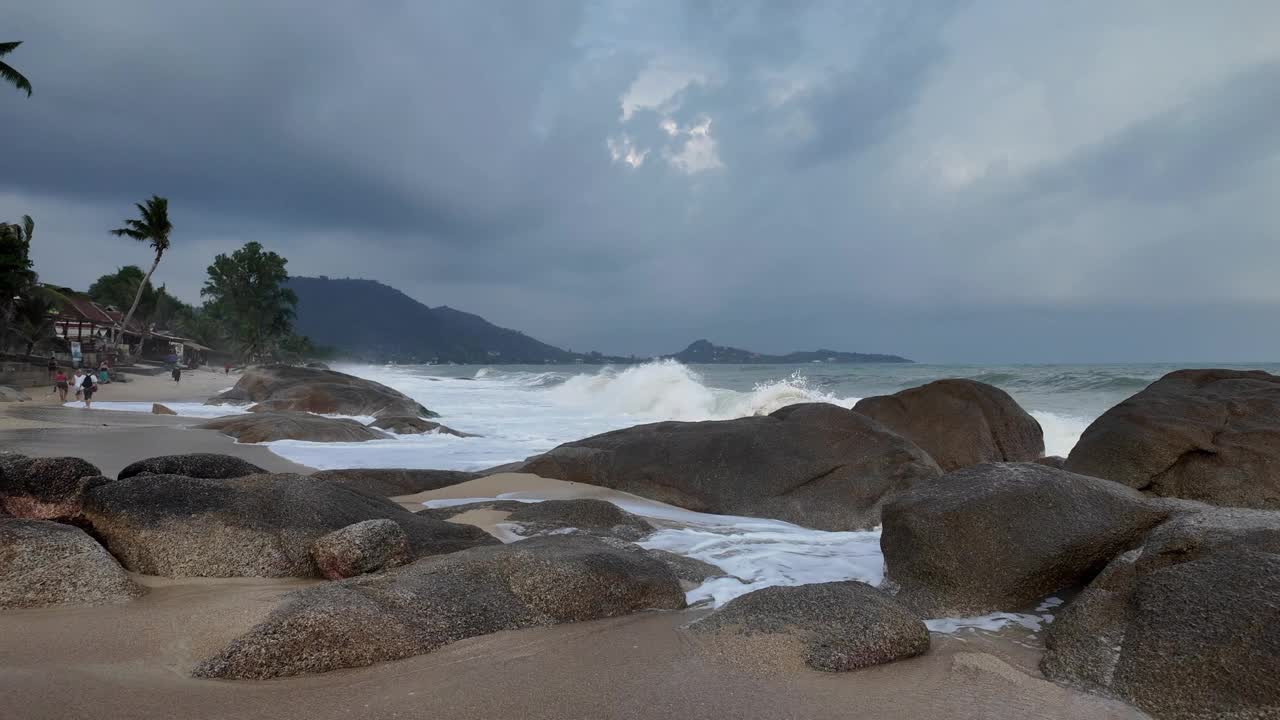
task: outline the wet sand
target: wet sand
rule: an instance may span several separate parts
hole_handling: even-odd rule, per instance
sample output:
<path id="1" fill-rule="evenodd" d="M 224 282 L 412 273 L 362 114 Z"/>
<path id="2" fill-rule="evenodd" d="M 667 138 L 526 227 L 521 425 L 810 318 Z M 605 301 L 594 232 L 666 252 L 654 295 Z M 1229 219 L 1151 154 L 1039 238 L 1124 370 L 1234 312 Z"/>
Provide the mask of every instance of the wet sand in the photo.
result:
<path id="1" fill-rule="evenodd" d="M 75 718 L 261 718 L 323 720 L 330 718 L 682 718 L 1129 718 L 1142 716 L 1123 705 L 1068 690 L 1032 676 L 1038 652 L 1012 642 L 980 636 L 936 637 L 927 656 L 853 673 L 831 674 L 808 671 L 766 674 L 719 660 L 702 649 L 680 627 L 701 616 L 697 611 L 643 613 L 622 618 L 495 634 L 460 642 L 428 655 L 359 669 L 262 682 L 199 681 L 186 675 L 192 666 L 262 618 L 285 592 L 307 585 L 307 581 L 155 581 L 147 596 L 126 604 L 94 608 L 28 610 L 0 613 L 0 717 L 36 720 Z"/>
<path id="2" fill-rule="evenodd" d="M 27 390 L 33 401 L 21 403 L 0 403 L 0 449 L 35 456 L 77 456 L 95 464 L 108 476 L 114 476 L 125 466 L 140 459 L 160 455 L 201 452 L 222 453 L 239 457 L 273 472 L 309 472 L 313 469 L 283 459 L 263 446 L 237 444 L 233 439 L 213 431 L 190 428 L 202 419 L 83 408 L 79 402 L 71 406 L 60 406 L 57 397 L 39 387 Z M 129 383 L 107 383 L 94 397 L 98 401 L 144 402 L 185 401 L 200 402 L 234 384 L 238 376 L 204 371 L 184 373 L 181 383 L 175 383 L 167 376 L 132 376 Z"/>

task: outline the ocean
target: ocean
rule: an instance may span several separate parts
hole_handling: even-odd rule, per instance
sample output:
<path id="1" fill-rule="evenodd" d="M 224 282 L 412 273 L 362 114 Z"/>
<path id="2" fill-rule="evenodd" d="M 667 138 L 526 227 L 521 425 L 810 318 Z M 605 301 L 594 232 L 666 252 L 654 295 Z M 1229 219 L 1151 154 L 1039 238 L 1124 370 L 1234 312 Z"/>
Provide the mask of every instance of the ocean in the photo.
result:
<path id="1" fill-rule="evenodd" d="M 519 460 L 569 441 L 614 429 L 652 421 L 726 419 L 770 412 L 793 403 L 819 401 L 850 407 L 860 398 L 889 393 L 944 378 L 970 378 L 1002 387 L 1036 418 L 1044 430 L 1047 454 L 1067 455 L 1091 420 L 1168 372 L 1188 365 L 1175 364 L 988 366 L 907 364 L 861 365 L 726 365 L 686 366 L 671 360 L 632 366 L 399 366 L 337 365 L 334 369 L 390 385 L 439 413 L 444 424 L 477 436 L 464 438 L 437 434 L 401 436 L 362 443 L 272 442 L 269 447 L 280 456 L 317 468 L 385 467 L 478 470 Z M 885 574 L 879 529 L 827 533 L 774 520 L 703 514 L 620 495 L 614 502 L 648 519 L 659 530 L 640 544 L 692 557 L 720 566 L 728 574 L 688 591 L 688 601 L 718 605 L 762 587 L 855 579 L 878 586 Z M 1062 598 L 1051 597 L 1021 613 L 1002 612 L 971 618 L 931 618 L 926 623 L 932 631 L 995 630 L 1011 624 L 1034 633 L 1051 620 Z M 187 403 L 165 403 L 181 415 L 210 417 L 244 410 Z M 101 408 L 149 412 L 150 403 L 101 403 Z M 534 502 L 550 496 L 512 491 L 499 497 Z M 1280 363 L 1247 366 L 1280 373 Z M 469 498 L 462 501 L 432 501 L 428 505 L 439 506 L 488 498 Z"/>
<path id="2" fill-rule="evenodd" d="M 1045 365 L 939 365 L 927 364 L 683 365 L 670 360 L 632 366 L 399 366 L 337 365 L 334 369 L 381 382 L 407 394 L 441 415 L 440 423 L 480 437 L 460 438 L 444 435 L 410 436 L 358 444 L 273 443 L 272 450 L 292 460 L 321 469 L 345 467 L 401 467 L 476 470 L 516 461 L 566 442 L 615 429 L 653 421 L 726 419 L 770 412 L 793 403 L 819 401 L 850 407 L 860 398 L 891 393 L 942 378 L 971 378 L 1005 389 L 1042 424 L 1047 455 L 1067 455 L 1087 425 L 1104 411 L 1171 371 L 1187 365 L 1171 364 Z M 1249 366 L 1278 373 L 1280 363 Z"/>

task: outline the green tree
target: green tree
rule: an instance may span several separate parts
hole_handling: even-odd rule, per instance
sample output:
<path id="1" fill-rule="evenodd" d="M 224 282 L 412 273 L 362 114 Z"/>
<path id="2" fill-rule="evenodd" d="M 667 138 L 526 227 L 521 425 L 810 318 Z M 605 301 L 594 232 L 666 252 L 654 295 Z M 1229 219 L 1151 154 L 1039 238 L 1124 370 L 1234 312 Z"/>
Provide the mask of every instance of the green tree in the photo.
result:
<path id="1" fill-rule="evenodd" d="M 28 79 L 11 66 L 0 60 L 0 77 L 21 91 L 26 91 L 29 98 L 32 94 L 32 87 Z M 20 40 L 15 42 L 4 42 L 0 43 L 0 57 L 6 56 L 22 44 Z"/>
<path id="2" fill-rule="evenodd" d="M 10 224 L 0 223 L 0 332 L 0 338 L 7 347 L 9 334 L 13 330 L 19 303 L 25 298 L 30 296 L 38 280 L 29 256 L 31 241 L 34 229 L 34 221 L 28 216 L 24 216 L 21 224 Z"/>
<path id="3" fill-rule="evenodd" d="M 151 278 L 163 256 L 170 246 L 170 235 L 173 228 L 168 216 L 168 199 L 153 195 L 145 204 L 136 204 L 141 218 L 125 220 L 125 227 L 110 231 L 113 235 L 127 237 L 142 242 L 149 243 L 155 254 L 153 264 L 138 287 L 132 304 L 121 324 L 113 332 L 112 344 L 118 344 L 121 331 L 128 325 L 141 300 L 144 289 L 148 287 Z"/>
<path id="4" fill-rule="evenodd" d="M 289 278 L 286 268 L 287 260 L 274 252 L 266 251 L 258 242 L 249 242 L 231 255 L 219 254 L 208 269 L 208 278 L 200 294 L 207 298 L 205 312 L 220 322 L 241 357 L 250 362 L 273 356 L 282 341 L 290 337 L 297 299 L 293 291 L 283 285 Z"/>
<path id="5" fill-rule="evenodd" d="M 143 313 L 156 302 L 156 292 L 148 282 L 144 287 L 145 272 L 137 265 L 128 265 L 120 268 L 114 273 L 101 276 L 89 287 L 88 294 L 92 300 L 100 304 L 122 308 L 129 307 L 142 285 L 142 297 L 138 307 L 139 312 Z"/>
<path id="6" fill-rule="evenodd" d="M 54 329 L 56 318 L 56 305 L 50 297 L 42 292 L 33 292 L 17 303 L 13 326 L 15 331 L 25 344 L 25 354 L 29 356 L 38 345 L 55 340 Z"/>

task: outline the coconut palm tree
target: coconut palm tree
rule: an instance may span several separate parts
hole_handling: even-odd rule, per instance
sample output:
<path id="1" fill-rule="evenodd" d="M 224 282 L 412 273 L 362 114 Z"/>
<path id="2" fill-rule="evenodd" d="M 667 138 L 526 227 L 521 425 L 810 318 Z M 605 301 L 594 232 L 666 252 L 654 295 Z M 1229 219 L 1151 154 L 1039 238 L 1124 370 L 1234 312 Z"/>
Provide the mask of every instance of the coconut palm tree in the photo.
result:
<path id="1" fill-rule="evenodd" d="M 32 94 L 32 87 L 28 79 L 11 66 L 0 60 L 0 77 L 13 85 L 20 91 L 25 90 L 29 98 Z M 0 43 L 0 57 L 4 57 L 22 44 L 20 40 L 15 42 L 4 42 Z"/>
<path id="2" fill-rule="evenodd" d="M 136 204 L 141 218 L 125 220 L 125 227 L 112 230 L 112 235 L 127 237 L 150 244 L 155 253 L 153 264 L 140 284 L 131 307 L 121 323 L 113 331 L 112 345 L 118 344 L 121 332 L 127 326 L 138 306 L 143 294 L 164 253 L 169 249 L 170 243 L 169 236 L 172 230 L 167 211 L 167 199 L 154 195 L 144 204 L 140 203 Z"/>

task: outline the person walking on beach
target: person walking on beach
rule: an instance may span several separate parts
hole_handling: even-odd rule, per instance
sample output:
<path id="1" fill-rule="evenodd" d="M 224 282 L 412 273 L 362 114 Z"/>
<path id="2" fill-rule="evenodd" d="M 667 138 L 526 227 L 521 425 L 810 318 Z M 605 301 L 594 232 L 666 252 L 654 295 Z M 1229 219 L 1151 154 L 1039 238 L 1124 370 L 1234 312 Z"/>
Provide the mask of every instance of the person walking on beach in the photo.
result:
<path id="1" fill-rule="evenodd" d="M 72 382 L 72 388 L 74 391 L 74 396 L 76 400 L 80 400 L 82 395 L 82 388 L 84 377 L 83 370 L 80 368 L 76 368 L 74 372 L 74 378 Z"/>
<path id="2" fill-rule="evenodd" d="M 172 367 L 171 374 L 172 378 L 175 383 L 180 382 L 181 374 L 182 370 L 180 365 L 176 364 Z"/>
<path id="3" fill-rule="evenodd" d="M 81 385 L 81 390 L 83 394 L 84 404 L 85 409 L 90 409 L 92 397 L 98 387 L 98 383 L 92 372 L 88 372 L 83 377 Z"/>
<path id="4" fill-rule="evenodd" d="M 66 404 L 67 400 L 68 390 L 69 386 L 68 379 L 64 371 L 60 368 L 56 368 L 53 378 L 55 390 L 60 399 L 60 403 Z"/>
<path id="5" fill-rule="evenodd" d="M 47 366 L 49 372 L 50 380 L 53 381 L 54 376 L 58 370 L 58 366 L 55 355 L 51 353 Z"/>

